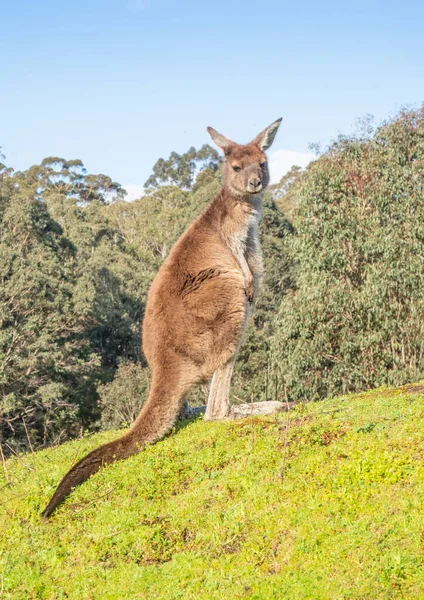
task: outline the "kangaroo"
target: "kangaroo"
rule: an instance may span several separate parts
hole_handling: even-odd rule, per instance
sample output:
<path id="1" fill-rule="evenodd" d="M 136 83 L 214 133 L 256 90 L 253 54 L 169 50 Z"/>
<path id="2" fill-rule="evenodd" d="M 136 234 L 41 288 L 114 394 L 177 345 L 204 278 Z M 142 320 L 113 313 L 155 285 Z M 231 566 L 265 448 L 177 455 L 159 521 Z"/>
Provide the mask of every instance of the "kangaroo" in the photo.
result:
<path id="1" fill-rule="evenodd" d="M 157 442 L 172 428 L 183 406 L 185 396 L 191 386 L 212 380 L 204 420 L 216 420 L 231 417 L 231 408 L 229 399 L 230 385 L 234 364 L 251 305 L 258 291 L 263 268 L 258 233 L 262 195 L 269 182 L 268 165 L 265 152 L 272 144 L 282 119 L 278 119 L 260 133 L 247 145 L 238 145 L 209 126 L 207 130 L 214 142 L 224 152 L 223 179 L 222 188 L 200 215 L 178 240 L 160 269 L 149 290 L 143 326 L 143 351 L 152 372 L 150 392 L 141 412 L 127 433 L 118 439 L 103 445 L 88 454 L 72 467 L 59 484 L 42 517 L 48 517 L 73 489 L 91 476 L 103 466 L 138 453 L 145 445 Z M 281 403 L 268 401 L 259 412 L 274 412 Z"/>

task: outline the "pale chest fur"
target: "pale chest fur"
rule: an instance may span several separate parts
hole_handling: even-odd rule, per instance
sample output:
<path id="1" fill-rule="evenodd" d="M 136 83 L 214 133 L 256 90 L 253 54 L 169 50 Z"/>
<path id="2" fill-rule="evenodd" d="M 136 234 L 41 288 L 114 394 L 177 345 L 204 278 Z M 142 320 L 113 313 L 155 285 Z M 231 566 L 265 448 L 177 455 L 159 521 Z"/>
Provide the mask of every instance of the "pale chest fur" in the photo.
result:
<path id="1" fill-rule="evenodd" d="M 258 232 L 259 224 L 261 215 L 259 210 L 256 209 L 244 215 L 243 221 L 234 228 L 227 239 L 228 244 L 243 273 L 244 277 L 249 280 L 256 275 L 260 275 L 260 273 L 256 273 L 255 264 L 260 262 L 260 248 Z"/>

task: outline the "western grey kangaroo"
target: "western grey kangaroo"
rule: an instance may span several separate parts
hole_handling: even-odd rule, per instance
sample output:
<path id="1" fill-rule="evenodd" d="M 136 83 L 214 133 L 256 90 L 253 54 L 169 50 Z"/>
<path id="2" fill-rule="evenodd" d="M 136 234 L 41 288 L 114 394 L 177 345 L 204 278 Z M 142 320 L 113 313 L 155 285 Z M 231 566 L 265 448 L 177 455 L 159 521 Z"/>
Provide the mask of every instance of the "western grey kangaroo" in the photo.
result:
<path id="1" fill-rule="evenodd" d="M 212 379 L 205 415 L 206 421 L 231 417 L 232 411 L 229 400 L 230 384 L 235 360 L 252 301 L 257 293 L 262 273 L 262 261 L 258 233 L 262 195 L 269 182 L 268 162 L 264 153 L 272 144 L 282 119 L 278 119 L 260 133 L 248 145 L 239 145 L 219 133 L 211 127 L 207 128 L 212 140 L 224 151 L 223 186 L 207 207 L 178 240 L 160 269 L 149 290 L 143 326 L 143 350 L 152 372 L 150 393 L 139 415 L 128 432 L 118 439 L 99 447 L 80 460 L 63 478 L 42 515 L 48 517 L 76 485 L 80 484 L 103 466 L 140 452 L 146 444 L 151 444 L 162 438 L 173 426 L 183 405 L 185 395 L 192 386 Z M 281 403 L 269 402 L 261 404 L 257 412 L 263 413 L 278 410 Z"/>

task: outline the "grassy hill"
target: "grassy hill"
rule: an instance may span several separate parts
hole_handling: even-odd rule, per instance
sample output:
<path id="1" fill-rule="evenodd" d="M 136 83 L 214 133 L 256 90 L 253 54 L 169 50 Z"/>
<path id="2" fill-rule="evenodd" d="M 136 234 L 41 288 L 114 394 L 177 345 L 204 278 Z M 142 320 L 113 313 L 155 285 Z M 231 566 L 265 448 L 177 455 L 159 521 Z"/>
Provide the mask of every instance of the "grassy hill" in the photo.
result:
<path id="1" fill-rule="evenodd" d="M 75 491 L 49 522 L 42 522 L 39 516 L 60 478 L 77 459 L 98 444 L 117 436 L 117 431 L 94 435 L 55 448 L 7 460 L 0 475 L 0 598 L 33 599 L 131 599 L 135 598 L 184 599 L 244 598 L 261 599 L 351 599 L 424 598 L 424 385 L 393 389 L 383 389 L 296 407 L 291 411 L 283 481 L 279 478 L 286 437 L 287 414 L 225 423 L 205 423 L 200 420 L 184 424 L 169 437 L 139 455 L 103 470 Z"/>

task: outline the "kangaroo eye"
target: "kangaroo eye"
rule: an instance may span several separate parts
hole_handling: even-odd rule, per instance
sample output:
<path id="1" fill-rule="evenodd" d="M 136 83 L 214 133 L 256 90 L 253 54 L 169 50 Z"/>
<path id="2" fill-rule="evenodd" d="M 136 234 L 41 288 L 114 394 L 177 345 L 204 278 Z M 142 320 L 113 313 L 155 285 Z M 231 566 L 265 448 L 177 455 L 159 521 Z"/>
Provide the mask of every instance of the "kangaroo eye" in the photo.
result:
<path id="1" fill-rule="evenodd" d="M 241 169 L 242 168 L 238 166 L 234 166 L 232 167 L 235 172 L 239 172 Z"/>
<path id="2" fill-rule="evenodd" d="M 268 163 L 266 162 L 262 162 L 261 164 L 260 162 L 260 166 L 263 170 L 264 169 L 268 166 Z"/>

